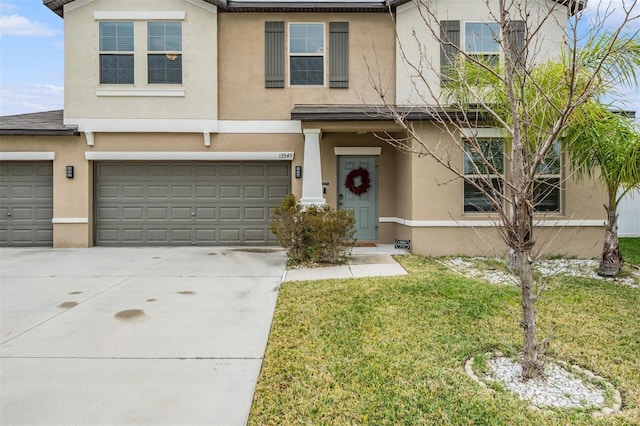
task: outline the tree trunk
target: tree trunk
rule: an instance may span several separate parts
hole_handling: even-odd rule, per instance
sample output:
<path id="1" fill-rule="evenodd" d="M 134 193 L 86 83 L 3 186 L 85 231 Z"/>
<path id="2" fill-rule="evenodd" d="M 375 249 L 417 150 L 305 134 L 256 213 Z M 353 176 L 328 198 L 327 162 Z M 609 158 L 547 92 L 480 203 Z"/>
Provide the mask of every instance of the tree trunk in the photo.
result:
<path id="1" fill-rule="evenodd" d="M 599 275 L 607 277 L 612 277 L 618 274 L 622 266 L 622 256 L 620 252 L 618 239 L 617 226 L 617 222 L 618 216 L 616 210 L 605 206 L 608 216 L 607 225 L 606 223 L 604 244 L 601 261 L 598 272 Z"/>
<path id="2" fill-rule="evenodd" d="M 522 365 L 522 379 L 526 380 L 540 376 L 541 372 L 541 367 L 538 358 L 538 345 L 536 333 L 537 331 L 535 309 L 535 297 L 533 293 L 533 277 L 529 250 L 525 249 L 517 252 L 519 263 L 522 311 L 523 313 L 521 325 L 523 329 L 524 345 L 524 351 Z"/>

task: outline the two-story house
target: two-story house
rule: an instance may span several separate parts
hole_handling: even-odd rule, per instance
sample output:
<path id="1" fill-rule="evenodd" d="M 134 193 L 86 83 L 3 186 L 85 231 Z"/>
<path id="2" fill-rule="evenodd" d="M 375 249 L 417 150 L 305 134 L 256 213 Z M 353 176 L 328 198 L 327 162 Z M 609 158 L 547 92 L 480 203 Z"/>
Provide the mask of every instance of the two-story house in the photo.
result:
<path id="1" fill-rule="evenodd" d="M 358 240 L 391 244 L 396 239 L 410 239 L 415 252 L 435 255 L 503 252 L 488 213 L 478 211 L 471 199 L 477 195 L 429 158 L 402 154 L 378 136 L 385 133 L 403 136 L 394 121 L 375 113 L 380 101 L 372 80 L 385 87 L 385 101 L 408 106 L 426 103 L 406 59 L 423 54 L 440 64 L 443 49 L 423 25 L 415 3 L 407 0 L 345 2 L 186 0 L 44 0 L 43 4 L 65 20 L 65 110 L 3 118 L 0 127 L 1 245 L 52 245 L 59 248 L 104 245 L 262 245 L 275 243 L 268 230 L 271 210 L 291 191 L 306 205 L 329 203 L 333 207 L 355 210 Z M 603 194 L 593 192 L 593 184 L 566 179 L 566 166 L 560 161 L 547 178 L 557 184 L 539 218 L 543 233 L 555 237 L 548 249 L 583 256 L 596 255 L 601 237 Z M 449 1 L 433 1 L 450 36 L 459 42 L 493 27 L 485 2 L 479 0 Z M 549 23 L 541 30 L 541 52 L 557 56 L 563 28 Z M 441 144 L 448 137 L 424 117 L 416 117 L 415 128 L 428 141 Z M 536 1 L 537 8 L 555 4 L 556 23 L 566 21 L 566 11 L 554 1 Z M 423 73 L 426 78 L 439 79 L 436 67 Z M 500 50 L 476 53 L 500 57 Z"/>

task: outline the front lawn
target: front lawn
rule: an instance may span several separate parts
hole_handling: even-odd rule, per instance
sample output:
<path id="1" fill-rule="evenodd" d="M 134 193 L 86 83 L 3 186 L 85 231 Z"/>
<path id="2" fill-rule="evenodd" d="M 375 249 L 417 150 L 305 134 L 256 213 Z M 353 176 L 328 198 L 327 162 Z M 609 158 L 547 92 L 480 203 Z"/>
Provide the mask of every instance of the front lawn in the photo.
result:
<path id="1" fill-rule="evenodd" d="M 625 262 L 631 263 L 640 266 L 640 238 L 620 238 L 619 241 L 620 249 L 622 253 Z"/>
<path id="2" fill-rule="evenodd" d="M 640 417 L 640 289 L 612 282 L 573 277 L 555 277 L 538 304 L 540 337 L 553 330 L 554 337 L 548 352 L 554 357 L 582 366 L 605 378 L 622 392 L 623 410 L 619 415 L 598 420 L 580 411 L 534 411 L 516 397 L 505 393 L 492 393 L 481 388 L 463 372 L 463 363 L 467 358 L 489 351 L 516 354 L 520 347 L 519 310 L 519 290 L 514 286 L 493 285 L 480 280 L 463 278 L 431 259 L 418 256 L 404 256 L 399 259 L 410 275 L 401 277 L 282 283 L 271 333 L 249 420 L 250 425 L 331 425 L 338 424 L 383 425 L 440 424 L 473 425 L 639 424 Z"/>

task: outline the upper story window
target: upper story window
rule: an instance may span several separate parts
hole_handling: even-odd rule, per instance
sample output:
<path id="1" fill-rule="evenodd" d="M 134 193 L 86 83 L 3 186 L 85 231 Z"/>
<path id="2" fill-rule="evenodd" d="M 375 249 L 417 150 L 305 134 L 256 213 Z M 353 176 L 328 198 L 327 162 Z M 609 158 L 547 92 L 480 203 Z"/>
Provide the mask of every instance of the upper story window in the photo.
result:
<path id="1" fill-rule="evenodd" d="M 289 72 L 291 86 L 324 86 L 324 72 L 325 38 L 324 29 L 325 27 L 323 23 L 290 23 L 289 28 Z"/>
<path id="2" fill-rule="evenodd" d="M 182 22 L 147 22 L 148 78 L 148 84 L 182 84 Z"/>
<path id="3" fill-rule="evenodd" d="M 134 84 L 134 29 L 133 22 L 99 22 L 99 29 L 100 72 L 100 84 Z"/>
<path id="4" fill-rule="evenodd" d="M 500 55 L 500 46 L 497 40 L 500 33 L 500 28 L 498 23 L 494 22 L 487 23 L 469 22 L 465 22 L 465 52 L 480 62 L 487 65 L 494 66 L 499 63 Z"/>

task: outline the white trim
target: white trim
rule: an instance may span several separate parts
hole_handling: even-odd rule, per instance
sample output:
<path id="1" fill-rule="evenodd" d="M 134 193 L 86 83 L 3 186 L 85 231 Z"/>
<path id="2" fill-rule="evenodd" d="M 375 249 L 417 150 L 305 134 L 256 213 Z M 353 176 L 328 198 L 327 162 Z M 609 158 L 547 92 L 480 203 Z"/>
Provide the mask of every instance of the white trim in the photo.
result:
<path id="1" fill-rule="evenodd" d="M 217 131 L 218 121 L 206 119 L 96 119 L 74 118 L 65 118 L 64 123 L 69 123 L 65 125 L 77 126 L 79 131 L 84 132 L 103 132 L 110 133 L 133 132 L 185 133 L 197 133 L 210 132 L 214 133 Z"/>
<path id="2" fill-rule="evenodd" d="M 286 58 L 285 63 L 287 78 L 287 88 L 302 88 L 306 89 L 311 88 L 323 88 L 328 87 L 329 76 L 328 75 L 328 57 L 327 57 L 329 37 L 327 30 L 327 26 L 324 22 L 310 21 L 312 22 L 296 21 L 288 22 L 286 36 Z M 323 50 L 321 54 L 323 61 L 323 83 L 320 85 L 295 85 L 291 84 L 291 65 L 290 60 L 292 56 L 305 57 L 315 57 L 320 56 L 317 52 L 313 53 L 291 53 L 291 25 L 322 25 L 323 31 Z"/>
<path id="3" fill-rule="evenodd" d="M 277 134 L 300 134 L 302 131 L 301 122 L 296 120 L 218 120 L 218 133 L 239 134 L 254 134 L 258 133 Z"/>
<path id="4" fill-rule="evenodd" d="M 85 134 L 87 145 L 92 146 L 95 144 L 94 133 L 90 131 L 86 131 Z"/>
<path id="5" fill-rule="evenodd" d="M 171 89 L 157 90 L 141 89 L 96 89 L 95 93 L 96 96 L 111 97 L 184 97 L 186 93 L 185 89 Z"/>
<path id="6" fill-rule="evenodd" d="M 34 151 L 32 152 L 0 152 L 0 161 L 50 161 L 55 159 L 55 152 L 42 152 Z"/>
<path id="7" fill-rule="evenodd" d="M 84 224 L 88 223 L 88 218 L 53 218 L 52 221 L 53 224 Z"/>
<path id="8" fill-rule="evenodd" d="M 411 227 L 491 227 L 502 224 L 498 221 L 482 220 L 462 220 L 458 221 L 452 220 L 411 220 L 395 217 L 379 217 L 379 223 L 395 223 Z M 604 220 L 555 220 L 551 219 L 547 220 L 542 219 L 534 222 L 534 226 L 549 227 L 600 227 L 604 226 Z"/>
<path id="9" fill-rule="evenodd" d="M 65 4 L 63 7 L 63 12 L 66 13 L 84 6 L 91 3 L 95 1 L 96 0 L 75 0 L 74 2 Z"/>
<path id="10" fill-rule="evenodd" d="M 507 134 L 505 130 L 500 128 L 463 128 L 460 130 L 463 137 L 468 138 L 504 138 Z"/>
<path id="11" fill-rule="evenodd" d="M 94 11 L 94 19 L 97 20 L 185 20 L 186 15 L 186 11 Z"/>
<path id="12" fill-rule="evenodd" d="M 334 147 L 334 151 L 335 155 L 370 155 L 379 156 L 381 155 L 382 147 Z"/>
<path id="13" fill-rule="evenodd" d="M 186 2 L 209 12 L 213 14 L 217 14 L 218 10 L 218 8 L 212 4 L 205 2 L 201 0 L 185 0 Z"/>
<path id="14" fill-rule="evenodd" d="M 195 152 L 187 151 L 165 152 L 126 152 L 116 151 L 90 152 L 86 151 L 85 156 L 86 160 L 101 161 L 121 160 L 128 161 L 164 161 L 168 160 L 181 161 L 285 161 L 291 161 L 294 157 L 294 152 Z"/>
<path id="15" fill-rule="evenodd" d="M 64 124 L 70 126 L 77 126 L 80 132 L 103 132 L 108 133 L 137 132 L 182 133 L 201 133 L 205 132 L 227 134 L 302 134 L 301 122 L 296 120 L 226 120 L 204 119 L 110 119 L 76 118 L 64 118 Z"/>

